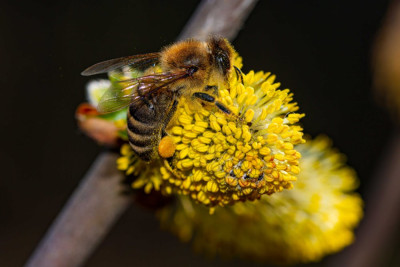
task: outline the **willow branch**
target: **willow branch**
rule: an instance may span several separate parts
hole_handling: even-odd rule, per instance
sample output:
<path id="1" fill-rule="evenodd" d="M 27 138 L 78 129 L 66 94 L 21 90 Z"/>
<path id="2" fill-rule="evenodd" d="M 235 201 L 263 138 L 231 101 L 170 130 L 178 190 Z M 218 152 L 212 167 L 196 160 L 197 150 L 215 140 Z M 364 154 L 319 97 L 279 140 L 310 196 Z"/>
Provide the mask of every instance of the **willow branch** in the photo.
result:
<path id="1" fill-rule="evenodd" d="M 373 181 L 370 187 L 370 191 L 366 198 L 370 200 L 367 203 L 365 217 L 360 226 L 357 236 L 356 242 L 341 255 L 337 259 L 332 262 L 330 266 L 370 267 L 377 266 L 384 266 L 383 257 L 396 240 L 393 234 L 400 222 L 400 194 L 397 192 L 400 187 L 400 181 L 399 177 L 400 171 L 400 131 L 397 130 L 391 140 L 388 144 L 385 155 L 382 160 L 380 166 L 373 177 Z"/>
<path id="2" fill-rule="evenodd" d="M 184 28 L 179 37 L 178 40 L 194 37 L 200 40 L 205 40 L 210 35 L 220 35 L 230 40 L 234 39 L 241 28 L 244 22 L 256 4 L 257 0 L 203 0 L 189 21 Z"/>
<path id="3" fill-rule="evenodd" d="M 121 182 L 124 178 L 122 173 L 116 169 L 116 162 L 117 155 L 109 152 L 105 152 L 100 155 L 75 191 L 42 240 L 27 263 L 26 267 L 49 267 L 56 266 L 61 267 L 65 266 L 71 267 L 83 265 L 121 215 L 131 203 L 131 198 L 121 193 L 123 188 Z M 178 39 L 193 37 L 199 39 L 204 39 L 211 34 L 221 35 L 231 40 L 236 36 L 247 16 L 255 4 L 257 0 L 203 0 Z"/>
<path id="4" fill-rule="evenodd" d="M 96 160 L 48 231 L 45 237 L 34 254 L 26 266 L 79 266 L 93 251 L 115 222 L 131 203 L 130 198 L 122 193 L 124 188 L 121 182 L 124 178 L 122 172 L 116 171 L 115 162 L 118 155 L 114 153 L 102 153 Z"/>
<path id="5" fill-rule="evenodd" d="M 379 167 L 372 177 L 373 178 L 366 196 L 366 207 L 365 217 L 361 224 L 357 234 L 356 242 L 345 251 L 338 258 L 331 266 L 369 267 L 376 266 L 384 266 L 387 260 L 386 257 L 395 246 L 396 239 L 395 238 L 400 225 L 400 194 L 397 192 L 400 187 L 400 130 L 399 128 L 394 131 L 394 135 L 388 143 L 383 155 L 381 158 Z M 400 91 L 400 64 L 399 60 L 400 54 L 400 0 L 393 0 L 389 5 L 381 29 L 378 31 L 373 48 L 372 61 L 374 88 L 380 100 L 390 108 L 395 119 L 399 119 L 400 102 L 397 97 Z"/>

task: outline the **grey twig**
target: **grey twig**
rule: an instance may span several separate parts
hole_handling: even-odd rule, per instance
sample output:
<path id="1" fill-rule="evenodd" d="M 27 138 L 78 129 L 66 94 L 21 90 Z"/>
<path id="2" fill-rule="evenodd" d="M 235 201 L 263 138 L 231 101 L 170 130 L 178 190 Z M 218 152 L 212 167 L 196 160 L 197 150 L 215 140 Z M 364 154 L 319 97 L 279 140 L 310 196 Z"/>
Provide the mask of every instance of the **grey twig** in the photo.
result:
<path id="1" fill-rule="evenodd" d="M 400 221 L 400 194 L 397 192 L 400 187 L 400 132 L 396 131 L 394 135 L 388 144 L 386 151 L 377 170 L 374 175 L 374 179 L 370 187 L 370 191 L 366 198 L 370 201 L 366 203 L 366 210 L 365 217 L 360 226 L 357 236 L 356 242 L 339 255 L 333 260 L 329 266 L 371 267 L 385 265 L 384 258 L 385 254 L 395 242 L 394 230 L 397 229 Z"/>
<path id="2" fill-rule="evenodd" d="M 26 266 L 32 267 L 37 266 L 43 267 L 58 266 L 58 267 L 77 266 L 81 265 L 96 247 L 109 230 L 114 223 L 126 209 L 131 202 L 131 198 L 121 193 L 125 190 L 122 184 L 123 178 L 123 173 L 118 171 L 115 166 L 118 155 L 114 153 L 102 153 L 96 160 L 93 165 L 56 219 L 37 249 L 28 262 Z"/>
<path id="3" fill-rule="evenodd" d="M 65 266 L 72 267 L 83 265 L 88 258 L 121 215 L 127 208 L 131 202 L 130 198 L 122 194 L 122 186 L 123 174 L 116 169 L 116 154 L 106 152 L 100 155 L 82 181 L 50 228 L 41 242 L 27 263 L 26 267 L 51 267 L 56 266 L 61 267 Z M 257 0 L 203 0 L 178 39 L 193 37 L 199 39 L 204 39 L 211 34 L 220 35 L 232 40 L 240 29 L 247 16 L 255 4 Z"/>
<path id="4" fill-rule="evenodd" d="M 241 28 L 245 20 L 256 4 L 257 0 L 203 0 L 181 33 L 178 39 L 181 40 L 193 37 L 200 40 L 205 40 L 211 34 L 224 36 L 226 38 L 230 40 L 234 39 Z"/>

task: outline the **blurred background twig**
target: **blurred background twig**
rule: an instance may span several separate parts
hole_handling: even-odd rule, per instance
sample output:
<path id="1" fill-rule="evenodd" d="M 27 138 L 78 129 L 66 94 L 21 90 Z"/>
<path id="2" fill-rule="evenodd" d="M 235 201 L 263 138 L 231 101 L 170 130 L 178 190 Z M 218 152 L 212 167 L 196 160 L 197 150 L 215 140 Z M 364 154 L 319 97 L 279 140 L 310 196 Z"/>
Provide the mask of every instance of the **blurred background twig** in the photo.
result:
<path id="1" fill-rule="evenodd" d="M 366 210 L 364 219 L 361 223 L 360 228 L 357 233 L 357 238 L 354 244 L 344 251 L 337 259 L 332 261 L 330 266 L 368 267 L 379 266 L 387 266 L 388 253 L 395 244 L 396 240 L 396 232 L 398 228 L 400 217 L 400 195 L 398 191 L 400 187 L 400 132 L 396 131 L 393 135 L 392 139 L 388 144 L 385 155 L 382 157 L 380 165 L 376 171 L 374 176 L 375 180 L 371 182 L 367 196 Z"/>
<path id="2" fill-rule="evenodd" d="M 381 104 L 388 108 L 398 127 L 393 131 L 392 136 L 386 146 L 383 155 L 380 159 L 365 195 L 366 205 L 365 217 L 359 228 L 356 242 L 347 249 L 333 262 L 332 266 L 343 266 L 358 267 L 387 266 L 389 255 L 396 249 L 399 225 L 400 225 L 400 195 L 398 191 L 400 187 L 400 133 L 399 128 L 400 102 L 400 1 L 395 0 L 390 3 L 381 28 L 377 34 L 372 54 L 373 86 L 374 92 Z"/>
<path id="3" fill-rule="evenodd" d="M 88 173 L 83 177 L 82 181 L 35 251 L 28 261 L 27 266 L 32 267 L 39 266 L 44 267 L 49 266 L 80 266 L 85 262 L 114 224 L 131 203 L 130 197 L 122 194 L 122 186 L 123 174 L 116 169 L 115 161 L 118 155 L 110 152 L 104 152 L 98 158 Z M 178 39 L 193 38 L 204 39 L 210 34 L 222 35 L 231 40 L 236 36 L 246 18 L 256 4 L 257 0 L 236 0 L 228 1 L 204 0 L 199 6 L 194 15 Z"/>

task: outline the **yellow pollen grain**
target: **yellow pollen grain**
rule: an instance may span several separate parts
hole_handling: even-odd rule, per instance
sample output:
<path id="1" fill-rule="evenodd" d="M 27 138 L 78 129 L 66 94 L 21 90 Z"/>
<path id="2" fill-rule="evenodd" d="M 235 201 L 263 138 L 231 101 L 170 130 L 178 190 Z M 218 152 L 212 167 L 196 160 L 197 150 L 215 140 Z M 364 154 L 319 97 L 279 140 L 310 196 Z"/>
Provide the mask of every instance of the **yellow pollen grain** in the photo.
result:
<path id="1" fill-rule="evenodd" d="M 236 148 L 234 146 L 230 146 L 228 150 L 227 149 L 227 153 L 230 155 L 233 155 L 235 152 Z"/>
<path id="2" fill-rule="evenodd" d="M 125 157 L 121 157 L 117 159 L 117 163 L 118 169 L 123 170 L 127 169 L 129 165 L 129 159 Z"/>
<path id="3" fill-rule="evenodd" d="M 183 114 L 179 116 L 179 119 L 178 119 L 180 123 L 184 125 L 191 124 L 192 120 L 192 117 L 185 114 Z"/>
<path id="4" fill-rule="evenodd" d="M 250 86 L 248 86 L 248 88 L 247 86 L 245 90 L 246 92 L 249 96 L 254 95 L 254 88 Z"/>
<path id="5" fill-rule="evenodd" d="M 173 139 L 175 144 L 177 144 L 181 142 L 182 138 L 181 136 L 172 136 Z"/>
<path id="6" fill-rule="evenodd" d="M 192 111 L 187 103 L 185 103 L 184 107 L 183 107 L 185 112 L 189 115 L 192 115 L 193 113 L 193 111 Z"/>
<path id="7" fill-rule="evenodd" d="M 204 191 L 199 191 L 196 197 L 199 202 L 204 202 L 206 199 L 206 195 L 202 192 Z"/>
<path id="8" fill-rule="evenodd" d="M 189 149 L 187 148 L 184 149 L 179 152 L 179 159 L 183 159 L 188 155 L 189 151 Z"/>
<path id="9" fill-rule="evenodd" d="M 229 176 L 228 175 L 225 179 L 225 182 L 230 185 L 230 186 L 235 187 L 238 185 L 238 180 L 236 178 Z"/>
<path id="10" fill-rule="evenodd" d="M 240 151 L 236 151 L 235 154 L 235 158 L 239 159 L 240 160 L 244 158 L 245 157 L 245 153 L 244 153 Z"/>
<path id="11" fill-rule="evenodd" d="M 244 161 L 241 166 L 241 169 L 245 172 L 250 169 L 251 165 L 248 161 Z"/>
<path id="12" fill-rule="evenodd" d="M 201 113 L 204 117 L 208 117 L 210 115 L 209 111 L 208 111 L 205 109 L 201 109 L 200 113 L 201 111 Z"/>
<path id="13" fill-rule="evenodd" d="M 252 145 L 253 149 L 255 149 L 256 150 L 261 148 L 262 147 L 261 143 L 257 142 L 253 142 Z"/>
<path id="14" fill-rule="evenodd" d="M 256 95 L 253 95 L 247 99 L 246 104 L 247 105 L 253 105 L 257 102 L 258 98 Z"/>
<path id="15" fill-rule="evenodd" d="M 247 189 L 243 189 L 242 192 L 246 195 L 248 195 L 253 192 L 253 189 L 249 188 L 245 188 Z"/>
<path id="16" fill-rule="evenodd" d="M 275 80 L 276 76 L 277 75 L 272 74 L 274 75 L 269 76 L 266 81 L 267 82 L 270 84 L 273 84 Z"/>
<path id="17" fill-rule="evenodd" d="M 191 180 L 189 179 L 188 179 L 184 180 L 184 182 L 182 183 L 182 187 L 185 189 L 189 189 L 191 184 Z"/>
<path id="18" fill-rule="evenodd" d="M 196 150 L 202 153 L 207 152 L 209 148 L 209 146 L 207 145 L 202 144 L 194 148 L 196 149 Z"/>
<path id="19" fill-rule="evenodd" d="M 246 93 L 240 95 L 237 99 L 238 104 L 241 105 L 243 104 L 248 95 L 247 91 Z"/>
<path id="20" fill-rule="evenodd" d="M 254 81 L 254 71 L 252 70 L 246 75 L 245 75 L 244 79 L 245 83 L 250 84 Z"/>
<path id="21" fill-rule="evenodd" d="M 195 147 L 202 144 L 199 139 L 200 138 L 195 138 L 197 139 L 193 139 L 190 144 L 191 144 L 192 147 Z"/>
<path id="22" fill-rule="evenodd" d="M 243 137 L 243 139 L 246 143 L 250 141 L 251 140 L 251 136 L 252 136 L 248 129 L 243 129 L 242 139 Z"/>
<path id="23" fill-rule="evenodd" d="M 202 171 L 198 170 L 197 171 L 196 170 L 192 176 L 191 175 L 193 182 L 198 182 L 202 180 Z"/>
<path id="24" fill-rule="evenodd" d="M 184 132 L 183 136 L 187 138 L 192 139 L 197 137 L 197 133 L 193 132 Z"/>
<path id="25" fill-rule="evenodd" d="M 183 126 L 184 130 L 189 131 L 191 131 L 193 129 L 194 125 L 192 124 L 188 124 Z"/>
<path id="26" fill-rule="evenodd" d="M 239 128 L 237 128 L 235 132 L 234 138 L 235 137 L 236 139 L 240 139 L 242 134 L 242 130 Z"/>
<path id="27" fill-rule="evenodd" d="M 260 122 L 261 121 L 265 120 L 267 116 L 267 114 L 268 114 L 266 109 L 264 108 L 263 107 L 260 115 L 259 118 Z"/>
<path id="28" fill-rule="evenodd" d="M 210 176 L 206 175 L 205 174 L 202 178 L 202 180 L 207 182 L 207 181 L 211 180 Z"/>
<path id="29" fill-rule="evenodd" d="M 228 125 L 223 125 L 222 128 L 222 132 L 226 134 L 227 135 L 231 135 L 232 134 L 232 130 L 230 129 Z"/>
<path id="30" fill-rule="evenodd" d="M 209 144 L 211 143 L 211 139 L 207 137 L 201 136 L 199 138 L 198 136 L 198 141 L 199 141 L 204 144 Z"/>
<path id="31" fill-rule="evenodd" d="M 198 113 L 195 113 L 194 116 L 195 122 L 196 120 L 195 124 L 199 123 L 197 122 L 202 122 L 203 120 L 202 115 Z"/>
<path id="32" fill-rule="evenodd" d="M 283 148 L 286 150 L 293 150 L 293 144 L 288 142 L 286 142 L 285 144 L 284 142 Z"/>
<path id="33" fill-rule="evenodd" d="M 236 98 L 237 93 L 236 86 L 231 86 L 230 91 L 230 96 L 232 99 Z"/>
<path id="34" fill-rule="evenodd" d="M 255 114 L 253 109 L 248 109 L 245 114 L 244 117 L 246 122 L 251 122 L 253 120 L 254 114 Z"/>
<path id="35" fill-rule="evenodd" d="M 226 101 L 228 106 L 229 106 L 233 105 L 233 101 L 231 97 L 228 95 L 224 98 Z"/>
<path id="36" fill-rule="evenodd" d="M 197 125 L 194 125 L 192 129 L 193 132 L 199 133 L 203 133 L 205 130 L 205 128 Z"/>
<path id="37" fill-rule="evenodd" d="M 237 129 L 236 124 L 233 122 L 229 122 L 228 124 L 228 128 L 229 127 L 231 131 L 235 133 Z"/>
<path id="38" fill-rule="evenodd" d="M 251 184 L 250 183 L 248 180 L 242 179 L 238 179 L 239 186 L 243 188 L 247 187 Z"/>
<path id="39" fill-rule="evenodd" d="M 200 127 L 207 128 L 208 127 L 208 123 L 203 121 L 196 121 L 195 125 Z"/>
<path id="40" fill-rule="evenodd" d="M 226 136 L 220 132 L 218 132 L 215 137 L 217 138 L 215 139 L 217 139 L 221 142 L 225 142 L 226 138 Z"/>
<path id="41" fill-rule="evenodd" d="M 193 160 L 189 159 L 185 159 L 181 161 L 180 162 L 183 168 L 191 168 L 193 165 Z"/>
<path id="42" fill-rule="evenodd" d="M 242 95 L 245 91 L 245 88 L 243 84 L 241 83 L 239 83 L 236 88 L 237 92 L 238 95 Z"/>
<path id="43" fill-rule="evenodd" d="M 300 172 L 300 168 L 297 166 L 292 165 L 291 168 L 291 172 L 294 174 L 299 174 Z"/>
<path id="44" fill-rule="evenodd" d="M 221 117 L 217 117 L 217 122 L 221 125 L 227 125 L 227 122 L 225 118 Z"/>
<path id="45" fill-rule="evenodd" d="M 218 184 L 211 180 L 209 182 L 208 180 L 206 187 L 207 191 L 215 193 L 219 191 Z"/>
<path id="46" fill-rule="evenodd" d="M 215 119 L 214 121 L 210 121 L 210 125 L 211 129 L 212 129 L 218 132 L 221 131 L 221 127 L 220 126 Z"/>
<path id="47" fill-rule="evenodd" d="M 210 131 L 206 131 L 201 135 L 204 137 L 209 138 L 213 138 L 215 134 L 214 132 Z"/>
<path id="48" fill-rule="evenodd" d="M 205 157 L 205 159 L 209 161 L 215 158 L 215 154 L 207 154 Z"/>
<path id="49" fill-rule="evenodd" d="M 181 141 L 183 144 L 190 144 L 192 140 L 192 139 L 187 137 L 183 137 Z"/>
<path id="50" fill-rule="evenodd" d="M 236 177 L 240 177 L 243 176 L 243 173 L 241 169 L 237 168 L 236 168 L 234 169 L 233 170 L 234 174 Z"/>
<path id="51" fill-rule="evenodd" d="M 277 164 L 276 169 L 281 170 L 286 170 L 287 169 L 287 165 L 283 164 Z"/>
<path id="52" fill-rule="evenodd" d="M 218 178 L 224 178 L 226 175 L 227 174 L 223 171 L 217 171 L 219 172 L 215 172 L 214 175 Z"/>
<path id="53" fill-rule="evenodd" d="M 237 142 L 237 139 L 236 139 L 232 136 L 228 136 L 226 139 L 229 143 L 234 144 L 238 143 Z"/>
<path id="54" fill-rule="evenodd" d="M 126 174 L 129 175 L 133 173 L 135 169 L 134 166 L 131 166 L 127 169 Z"/>

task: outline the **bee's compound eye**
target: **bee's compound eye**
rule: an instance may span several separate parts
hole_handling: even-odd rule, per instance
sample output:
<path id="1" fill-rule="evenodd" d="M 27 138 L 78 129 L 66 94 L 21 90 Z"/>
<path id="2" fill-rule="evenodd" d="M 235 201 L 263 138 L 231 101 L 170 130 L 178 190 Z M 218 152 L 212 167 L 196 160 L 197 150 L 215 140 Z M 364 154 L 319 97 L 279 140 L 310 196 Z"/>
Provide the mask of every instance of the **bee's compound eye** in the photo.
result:
<path id="1" fill-rule="evenodd" d="M 161 140 L 158 147 L 158 152 L 161 158 L 169 158 L 173 156 L 175 152 L 176 148 L 175 142 L 174 141 L 172 137 L 168 136 L 164 136 Z"/>
<path id="2" fill-rule="evenodd" d="M 224 53 L 219 53 L 216 57 L 217 63 L 220 68 L 224 71 L 230 68 L 230 61 L 228 56 Z"/>

